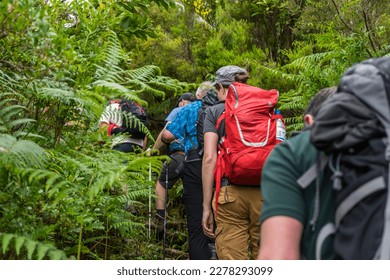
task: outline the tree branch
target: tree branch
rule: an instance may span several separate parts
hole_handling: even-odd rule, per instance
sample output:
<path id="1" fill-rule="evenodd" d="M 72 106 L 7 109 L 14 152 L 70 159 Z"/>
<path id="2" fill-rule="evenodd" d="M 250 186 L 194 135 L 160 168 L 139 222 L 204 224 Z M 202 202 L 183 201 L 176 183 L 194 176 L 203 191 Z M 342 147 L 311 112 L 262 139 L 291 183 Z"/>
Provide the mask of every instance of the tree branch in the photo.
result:
<path id="1" fill-rule="evenodd" d="M 336 12 L 339 18 L 344 25 L 352 32 L 356 33 L 343 19 L 339 10 L 334 0 L 331 0 L 334 6 L 335 6 Z"/>
<path id="2" fill-rule="evenodd" d="M 0 60 L 0 63 L 5 65 L 16 70 L 20 71 L 24 70 L 21 67 L 11 62 L 4 60 Z"/>
<path id="3" fill-rule="evenodd" d="M 365 10 L 363 10 L 363 16 L 366 29 L 371 46 L 374 52 L 377 53 L 377 51 L 375 45 L 373 41 L 370 32 L 371 34 L 370 27 L 368 21 L 368 16 Z"/>

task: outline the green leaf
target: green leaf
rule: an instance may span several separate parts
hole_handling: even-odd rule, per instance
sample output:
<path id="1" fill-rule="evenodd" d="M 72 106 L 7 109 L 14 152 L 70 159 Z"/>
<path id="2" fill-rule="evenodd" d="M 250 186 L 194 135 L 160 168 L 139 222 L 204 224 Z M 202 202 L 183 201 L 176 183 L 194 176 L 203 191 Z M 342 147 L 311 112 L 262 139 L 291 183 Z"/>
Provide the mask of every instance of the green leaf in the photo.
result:
<path id="1" fill-rule="evenodd" d="M 48 245 L 42 244 L 44 245 L 39 245 L 38 247 L 37 254 L 37 258 L 38 260 L 42 260 L 43 259 L 50 248 Z"/>
<path id="2" fill-rule="evenodd" d="M 27 257 L 30 261 L 32 258 L 32 256 L 37 246 L 37 242 L 32 240 L 27 239 L 25 244 L 27 251 Z"/>
<path id="3" fill-rule="evenodd" d="M 49 258 L 52 260 L 59 260 L 66 259 L 66 255 L 61 251 L 57 250 L 50 250 L 48 254 Z"/>
<path id="4" fill-rule="evenodd" d="M 10 242 L 14 236 L 13 234 L 5 234 L 4 236 L 3 234 L 2 243 L 2 248 L 3 254 L 5 254 L 8 248 L 8 246 Z"/>
<path id="5" fill-rule="evenodd" d="M 22 236 L 20 236 L 16 238 L 15 242 L 15 246 L 16 254 L 18 255 L 20 254 L 20 250 L 24 243 L 26 239 Z"/>

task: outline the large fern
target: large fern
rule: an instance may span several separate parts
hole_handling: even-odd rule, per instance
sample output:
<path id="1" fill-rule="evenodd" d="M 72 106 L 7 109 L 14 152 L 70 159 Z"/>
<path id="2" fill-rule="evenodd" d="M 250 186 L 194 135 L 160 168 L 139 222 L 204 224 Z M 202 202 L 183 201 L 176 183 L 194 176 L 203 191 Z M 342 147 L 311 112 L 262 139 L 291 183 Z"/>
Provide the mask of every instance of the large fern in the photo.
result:
<path id="1" fill-rule="evenodd" d="M 7 92 L 1 93 L 0 91 L 0 133 L 6 134 L 10 134 L 18 138 L 25 137 L 39 137 L 39 136 L 29 131 L 31 124 L 36 120 L 26 117 L 26 112 L 27 108 L 23 105 L 22 100 L 24 100 L 23 96 L 15 92 Z"/>
<path id="2" fill-rule="evenodd" d="M 43 167 L 44 162 L 46 158 L 45 150 L 32 141 L 26 140 L 20 140 L 8 134 L 0 134 L 0 166 L 11 165 L 17 168 L 36 167 Z"/>
<path id="3" fill-rule="evenodd" d="M 51 244 L 36 241 L 24 236 L 19 236 L 14 234 L 8 233 L 0 233 L 0 242 L 3 256 L 6 256 L 8 254 L 15 253 L 17 257 L 22 259 L 26 258 L 30 260 L 41 260 L 45 259 L 56 260 L 61 260 L 68 259 L 64 251 L 58 249 Z"/>

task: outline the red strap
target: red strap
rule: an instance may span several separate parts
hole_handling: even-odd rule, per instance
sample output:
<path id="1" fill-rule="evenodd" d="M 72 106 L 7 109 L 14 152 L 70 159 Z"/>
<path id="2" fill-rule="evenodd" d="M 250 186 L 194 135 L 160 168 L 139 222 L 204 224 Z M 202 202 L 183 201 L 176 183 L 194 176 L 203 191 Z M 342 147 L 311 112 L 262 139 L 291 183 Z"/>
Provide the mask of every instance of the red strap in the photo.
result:
<path id="1" fill-rule="evenodd" d="M 223 158 L 225 153 L 223 148 L 219 148 L 219 152 L 217 160 L 217 163 L 214 171 L 214 175 L 216 187 L 215 194 L 215 216 L 217 216 L 218 208 L 218 202 L 220 191 L 222 178 L 224 173 L 225 167 L 224 161 Z"/>
<path id="2" fill-rule="evenodd" d="M 112 130 L 116 127 L 120 127 L 113 123 L 110 123 L 108 127 L 107 133 L 108 131 L 108 136 L 111 136 L 112 134 Z"/>

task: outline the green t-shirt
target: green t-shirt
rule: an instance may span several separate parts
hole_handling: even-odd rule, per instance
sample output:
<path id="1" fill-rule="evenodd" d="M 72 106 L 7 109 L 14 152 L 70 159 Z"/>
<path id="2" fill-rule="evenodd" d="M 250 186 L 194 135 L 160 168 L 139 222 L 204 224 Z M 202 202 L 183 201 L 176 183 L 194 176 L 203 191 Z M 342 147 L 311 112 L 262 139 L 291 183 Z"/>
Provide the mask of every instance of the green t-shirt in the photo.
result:
<path id="1" fill-rule="evenodd" d="M 276 146 L 269 157 L 262 172 L 262 181 L 263 207 L 260 219 L 261 222 L 273 216 L 288 216 L 296 219 L 304 225 L 303 235 L 301 241 L 301 256 L 305 259 L 334 259 L 333 240 L 333 214 L 334 210 L 332 184 L 327 169 L 323 170 L 320 175 L 319 202 L 316 198 L 316 178 L 304 189 L 298 184 L 297 180 L 311 167 L 317 162 L 317 151 L 314 146 L 310 143 L 310 131 L 306 131 Z M 314 227 L 310 224 L 316 212 L 316 205 L 318 205 L 319 212 Z"/>

